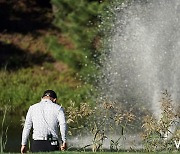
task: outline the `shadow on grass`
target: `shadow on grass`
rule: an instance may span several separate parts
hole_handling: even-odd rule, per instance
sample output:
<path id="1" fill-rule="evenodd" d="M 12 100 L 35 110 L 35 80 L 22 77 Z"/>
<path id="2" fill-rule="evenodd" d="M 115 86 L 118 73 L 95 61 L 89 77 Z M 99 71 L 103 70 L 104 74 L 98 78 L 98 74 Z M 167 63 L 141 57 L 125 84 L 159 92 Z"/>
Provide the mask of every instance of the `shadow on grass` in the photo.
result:
<path id="1" fill-rule="evenodd" d="M 50 0 L 44 0 L 42 3 L 42 0 L 36 0 L 32 1 L 26 0 L 16 0 L 18 1 L 10 0 L 1 0 L 0 3 L 0 17 L 1 21 L 0 28 L 0 32 L 12 33 L 16 32 L 17 33 L 27 34 L 27 33 L 41 29 L 46 29 L 53 25 L 51 23 L 53 19 L 51 16 L 48 16 L 48 13 L 51 13 L 52 9 L 51 8 Z"/>
<path id="2" fill-rule="evenodd" d="M 52 62 L 54 61 L 52 57 L 49 55 L 45 53 L 39 51 L 39 52 L 32 53 L 28 51 L 21 50 L 21 49 L 12 44 L 6 44 L 2 42 L 0 42 L 0 69 L 11 70 L 16 70 L 22 68 L 30 67 L 34 65 L 41 65 L 45 62 Z"/>

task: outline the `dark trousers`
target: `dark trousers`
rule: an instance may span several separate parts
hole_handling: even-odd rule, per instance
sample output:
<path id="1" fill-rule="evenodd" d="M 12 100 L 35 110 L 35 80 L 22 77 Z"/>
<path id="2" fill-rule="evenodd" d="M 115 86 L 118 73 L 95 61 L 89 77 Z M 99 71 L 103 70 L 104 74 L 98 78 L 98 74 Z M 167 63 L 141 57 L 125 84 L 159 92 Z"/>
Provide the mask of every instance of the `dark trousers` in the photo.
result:
<path id="1" fill-rule="evenodd" d="M 31 148 L 31 152 L 45 152 L 54 151 L 58 151 L 59 149 L 59 143 L 56 139 L 56 141 L 44 140 L 33 140 L 32 143 Z"/>

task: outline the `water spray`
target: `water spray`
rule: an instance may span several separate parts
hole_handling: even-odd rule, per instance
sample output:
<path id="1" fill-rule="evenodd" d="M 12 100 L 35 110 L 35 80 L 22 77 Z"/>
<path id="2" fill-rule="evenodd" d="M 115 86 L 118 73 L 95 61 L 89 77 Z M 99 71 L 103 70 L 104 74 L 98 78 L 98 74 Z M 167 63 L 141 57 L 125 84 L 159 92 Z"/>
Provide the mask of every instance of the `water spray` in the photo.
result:
<path id="1" fill-rule="evenodd" d="M 143 106 L 151 111 L 154 116 L 158 121 L 161 117 L 162 110 L 159 101 L 161 98 L 161 93 L 167 89 L 172 96 L 172 103 L 174 108 L 179 107 L 180 97 L 180 54 L 180 0 L 148 0 L 144 1 L 138 0 L 127 1 L 121 5 L 115 5 L 110 12 L 113 12 L 114 18 L 109 39 L 107 41 L 109 45 L 105 52 L 106 58 L 103 64 L 102 75 L 100 86 L 102 91 L 101 95 L 112 101 L 121 102 L 127 107 L 134 106 L 141 108 Z"/>

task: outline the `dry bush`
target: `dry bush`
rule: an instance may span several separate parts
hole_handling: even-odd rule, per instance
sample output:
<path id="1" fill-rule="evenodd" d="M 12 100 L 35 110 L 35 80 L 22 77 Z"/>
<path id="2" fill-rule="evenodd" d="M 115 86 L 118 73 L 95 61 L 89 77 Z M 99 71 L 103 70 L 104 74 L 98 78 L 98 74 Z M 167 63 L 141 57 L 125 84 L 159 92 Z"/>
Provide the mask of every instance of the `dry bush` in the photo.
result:
<path id="1" fill-rule="evenodd" d="M 102 146 L 105 139 L 107 138 L 111 141 L 110 144 L 110 150 L 112 151 L 116 151 L 120 150 L 120 140 L 125 134 L 125 132 L 128 126 L 128 124 L 132 123 L 135 119 L 137 117 L 133 114 L 132 109 L 126 110 L 122 107 L 121 103 L 107 101 L 107 100 L 100 103 L 100 106 L 95 109 L 94 113 L 94 125 L 91 126 L 92 130 L 92 133 L 94 137 L 93 140 L 93 151 L 102 151 Z M 113 139 L 110 135 L 112 134 L 116 134 L 118 138 L 119 139 Z"/>
<path id="2" fill-rule="evenodd" d="M 78 107 L 77 105 L 76 107 L 74 102 L 71 102 L 71 104 L 66 110 L 67 118 L 67 122 L 69 129 L 69 135 L 73 135 L 73 133 L 75 133 L 79 131 L 86 126 L 86 123 L 91 119 L 89 119 L 90 117 L 93 113 L 93 111 L 91 107 L 86 103 L 81 103 Z"/>
<path id="3" fill-rule="evenodd" d="M 81 149 L 85 150 L 85 148 L 90 147 L 91 147 L 93 152 L 99 151 L 103 151 L 102 147 L 106 138 L 109 138 L 111 141 L 110 149 L 113 151 L 118 151 L 120 146 L 119 143 L 120 138 L 124 135 L 125 135 L 125 131 L 128 125 L 128 124 L 132 123 L 135 119 L 135 115 L 133 114 L 132 109 L 126 110 L 121 107 L 119 107 L 119 103 L 111 102 L 104 101 L 103 103 L 98 103 L 100 102 L 96 103 L 101 105 L 92 109 L 87 103 L 82 103 L 77 107 L 72 101 L 70 106 L 66 109 L 68 128 L 69 126 L 69 133 L 70 135 L 75 134 L 80 134 L 84 133 L 93 135 L 92 136 L 92 144 L 86 146 L 81 148 Z M 113 134 L 117 131 L 121 130 L 119 136 L 118 140 L 110 139 L 109 134 L 110 131 L 112 135 Z"/>
<path id="4" fill-rule="evenodd" d="M 178 140 L 180 139 L 179 130 L 180 132 L 179 128 L 176 128 L 179 122 L 177 121 L 178 119 L 177 115 L 173 107 L 172 102 L 171 95 L 166 91 L 162 93 L 162 98 L 159 103 L 161 103 L 161 111 L 162 111 L 160 120 L 158 121 L 154 118 L 153 117 L 148 115 L 144 117 L 142 126 L 144 129 L 143 135 L 143 139 L 145 147 L 145 150 L 148 151 L 168 150 L 175 150 L 174 139 Z"/>

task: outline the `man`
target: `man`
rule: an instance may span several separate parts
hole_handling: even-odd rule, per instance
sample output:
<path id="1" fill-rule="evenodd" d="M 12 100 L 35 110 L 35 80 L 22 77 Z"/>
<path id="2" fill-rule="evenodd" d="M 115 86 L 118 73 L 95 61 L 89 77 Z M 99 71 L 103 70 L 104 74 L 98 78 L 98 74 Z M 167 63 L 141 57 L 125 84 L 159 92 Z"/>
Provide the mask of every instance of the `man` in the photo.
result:
<path id="1" fill-rule="evenodd" d="M 35 104 L 31 106 L 30 107 L 27 113 L 25 122 L 22 134 L 21 150 L 21 154 L 26 153 L 27 148 L 26 150 L 27 140 L 28 140 L 31 128 L 33 127 L 33 133 L 32 137 L 33 139 L 31 147 L 31 151 L 34 152 L 42 152 L 53 151 L 60 150 L 58 149 L 64 150 L 67 148 L 66 145 L 66 126 L 65 115 L 63 109 L 60 105 L 56 104 L 57 97 L 56 93 L 52 90 L 46 90 L 44 93 L 40 102 Z M 62 143 L 60 148 L 59 147 L 59 139 L 58 135 L 59 129 L 60 128 L 61 135 L 61 139 Z"/>

